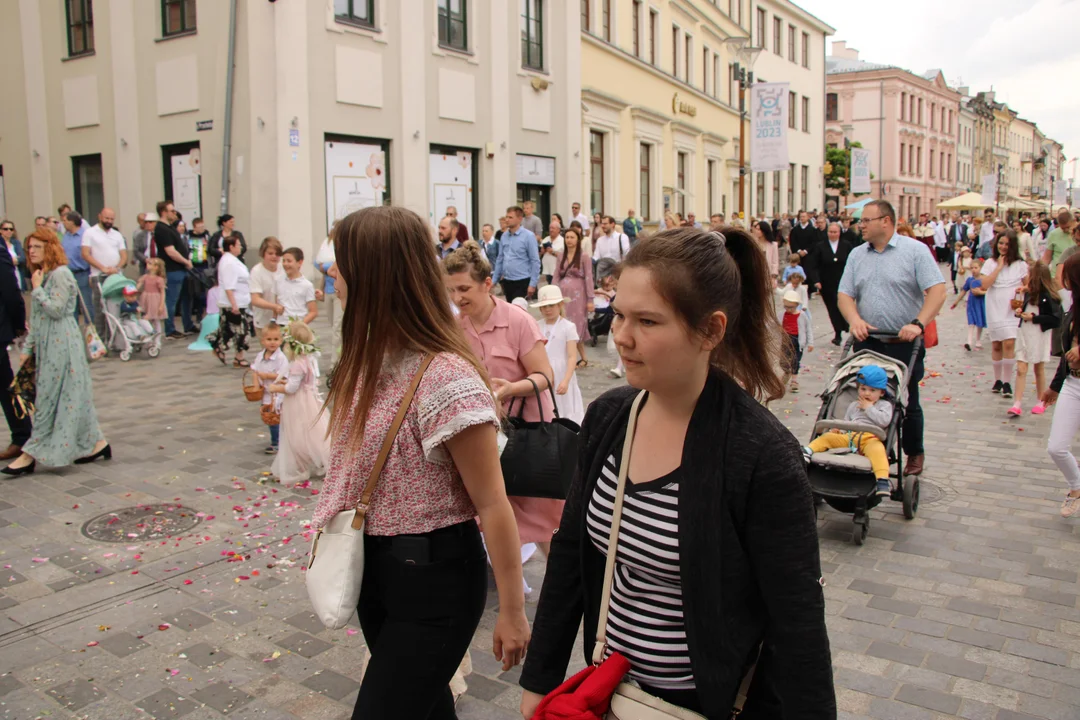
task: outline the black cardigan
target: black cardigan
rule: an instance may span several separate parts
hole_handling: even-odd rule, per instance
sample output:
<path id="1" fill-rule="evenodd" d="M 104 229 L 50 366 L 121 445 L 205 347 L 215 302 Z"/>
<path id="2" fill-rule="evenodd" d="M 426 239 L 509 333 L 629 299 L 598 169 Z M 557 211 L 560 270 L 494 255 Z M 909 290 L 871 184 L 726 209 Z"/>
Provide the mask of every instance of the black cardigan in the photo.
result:
<path id="1" fill-rule="evenodd" d="M 698 695 L 708 718 L 728 718 L 739 686 L 760 643 L 765 643 L 742 718 L 836 718 L 836 709 L 813 503 L 798 442 L 782 424 L 727 376 L 711 373 L 695 409 L 684 442 L 679 501 L 680 563 L 687 639 Z M 582 427 L 579 463 L 552 546 L 529 649 L 520 682 L 524 689 L 545 695 L 563 681 L 579 624 L 584 616 L 585 657 L 591 658 L 597 627 L 605 558 L 592 544 L 586 531 L 586 509 L 605 459 L 622 444 L 635 389 L 626 386 L 609 391 L 590 405 Z M 637 441 L 648 447 L 647 437 Z"/>

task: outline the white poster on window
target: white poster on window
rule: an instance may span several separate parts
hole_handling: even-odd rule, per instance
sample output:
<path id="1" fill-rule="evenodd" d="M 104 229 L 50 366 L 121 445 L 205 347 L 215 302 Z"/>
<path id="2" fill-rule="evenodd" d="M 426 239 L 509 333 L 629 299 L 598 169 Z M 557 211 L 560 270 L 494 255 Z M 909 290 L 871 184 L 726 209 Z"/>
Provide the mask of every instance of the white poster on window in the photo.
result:
<path id="1" fill-rule="evenodd" d="M 1054 183 L 1053 198 L 1052 202 L 1056 206 L 1063 206 L 1067 204 L 1067 192 L 1066 194 L 1067 187 L 1065 182 L 1059 180 Z"/>
<path id="2" fill-rule="evenodd" d="M 171 169 L 172 199 L 175 209 L 180 213 L 189 229 L 193 218 L 202 216 L 200 183 L 201 167 L 201 155 L 200 150 L 196 148 L 186 155 L 173 155 L 170 159 Z"/>
<path id="3" fill-rule="evenodd" d="M 980 201 L 983 205 L 993 205 L 997 202 L 998 184 L 997 174 L 990 173 L 982 177 L 982 189 Z"/>
<path id="4" fill-rule="evenodd" d="M 434 227 L 447 215 L 448 207 L 456 208 L 458 221 L 465 224 L 471 237 L 475 236 L 472 213 L 473 195 L 472 178 L 473 174 L 472 153 L 467 151 L 452 153 L 431 153 L 429 157 L 429 197 L 430 201 L 429 219 Z"/>
<path id="5" fill-rule="evenodd" d="M 854 148 L 851 151 L 851 192 L 855 194 L 871 193 L 870 151 L 868 149 Z"/>
<path id="6" fill-rule="evenodd" d="M 327 221 L 328 231 L 334 222 L 357 210 L 383 204 L 387 192 L 388 182 L 385 153 L 381 145 L 347 142 L 335 140 L 324 142 L 324 160 L 326 177 Z"/>
<path id="7" fill-rule="evenodd" d="M 752 172 L 785 171 L 789 169 L 789 161 L 787 141 L 788 91 L 789 83 L 757 83 L 752 86 L 750 110 L 751 121 L 750 158 Z"/>

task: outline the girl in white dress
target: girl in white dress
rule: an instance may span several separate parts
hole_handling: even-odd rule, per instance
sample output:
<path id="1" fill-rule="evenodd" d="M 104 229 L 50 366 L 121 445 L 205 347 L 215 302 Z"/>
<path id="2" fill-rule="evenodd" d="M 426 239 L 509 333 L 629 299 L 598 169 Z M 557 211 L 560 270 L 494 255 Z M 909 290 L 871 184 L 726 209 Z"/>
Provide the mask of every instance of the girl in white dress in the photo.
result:
<path id="1" fill-rule="evenodd" d="M 564 303 L 566 302 L 558 285 L 548 285 L 540 289 L 537 302 L 532 307 L 540 309 L 543 319 L 539 324 L 540 329 L 546 340 L 545 349 L 554 374 L 556 407 L 561 417 L 567 418 L 580 425 L 584 418 L 585 410 L 575 371 L 576 366 L 578 334 L 576 326 L 565 317 Z"/>
<path id="2" fill-rule="evenodd" d="M 1016 365 L 1015 346 L 1019 323 L 1014 311 L 1023 303 L 1016 296 L 1028 274 L 1028 266 L 1019 253 L 1019 240 L 1015 231 L 1009 230 L 995 238 L 994 256 L 983 264 L 980 279 L 984 290 L 988 332 L 992 343 L 992 362 L 995 380 L 992 391 L 1011 399 L 1013 377 Z M 1014 306 L 1014 299 L 1018 304 Z"/>
<path id="3" fill-rule="evenodd" d="M 268 388 L 269 392 L 284 393 L 281 411 L 281 434 L 279 450 L 272 467 L 273 474 L 283 483 L 294 483 L 325 474 L 329 454 L 328 415 L 322 410 L 322 401 L 318 389 L 318 367 L 314 333 L 304 322 L 294 321 L 288 325 L 283 337 L 283 351 L 290 362 L 287 379 L 276 383 Z"/>

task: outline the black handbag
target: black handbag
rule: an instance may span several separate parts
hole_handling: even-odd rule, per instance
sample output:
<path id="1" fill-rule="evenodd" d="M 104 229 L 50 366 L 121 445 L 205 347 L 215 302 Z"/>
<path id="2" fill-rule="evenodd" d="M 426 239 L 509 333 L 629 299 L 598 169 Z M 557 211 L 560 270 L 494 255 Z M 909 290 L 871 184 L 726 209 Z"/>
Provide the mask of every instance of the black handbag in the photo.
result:
<path id="1" fill-rule="evenodd" d="M 1059 325 L 1051 330 L 1051 353 L 1052 357 L 1063 357 L 1066 353 L 1071 342 L 1070 334 L 1072 330 L 1073 316 L 1071 309 L 1063 314 L 1062 319 Z"/>
<path id="2" fill-rule="evenodd" d="M 35 413 L 36 388 L 36 364 L 35 355 L 31 354 L 22 364 L 16 373 L 9 389 L 13 402 L 15 414 L 20 420 Z"/>
<path id="3" fill-rule="evenodd" d="M 578 461 L 580 425 L 568 419 L 559 417 L 553 389 L 549 381 L 549 390 L 553 403 L 554 418 L 550 422 L 542 420 L 543 413 L 540 392 L 535 382 L 527 378 L 533 386 L 542 421 L 527 421 L 523 418 L 526 398 L 522 397 L 517 416 L 513 415 L 514 403 L 512 399 L 508 412 L 509 416 L 504 430 L 508 440 L 500 458 L 507 496 L 565 499 Z"/>

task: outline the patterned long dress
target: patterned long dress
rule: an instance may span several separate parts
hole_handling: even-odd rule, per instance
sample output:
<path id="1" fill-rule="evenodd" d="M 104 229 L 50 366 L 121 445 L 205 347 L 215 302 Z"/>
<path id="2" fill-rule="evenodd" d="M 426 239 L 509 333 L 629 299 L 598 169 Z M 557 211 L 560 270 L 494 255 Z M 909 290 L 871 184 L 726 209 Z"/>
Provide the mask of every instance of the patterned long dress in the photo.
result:
<path id="1" fill-rule="evenodd" d="M 41 286 L 33 290 L 31 296 L 30 327 L 24 351 L 36 355 L 36 407 L 31 438 L 23 447 L 23 451 L 45 466 L 57 467 L 71 464 L 73 460 L 90 454 L 98 441 L 104 438 L 97 421 L 85 341 L 74 315 L 79 291 L 75 278 L 66 266 L 60 266 L 47 274 Z"/>
<path id="2" fill-rule="evenodd" d="M 566 306 L 566 316 L 577 328 L 579 338 L 583 343 L 591 338 L 588 327 L 587 316 L 587 304 L 594 299 L 594 285 L 591 258 L 579 252 L 580 268 L 569 265 L 563 266 L 565 251 L 557 256 L 555 283 L 559 286 L 563 296 L 569 300 Z"/>

